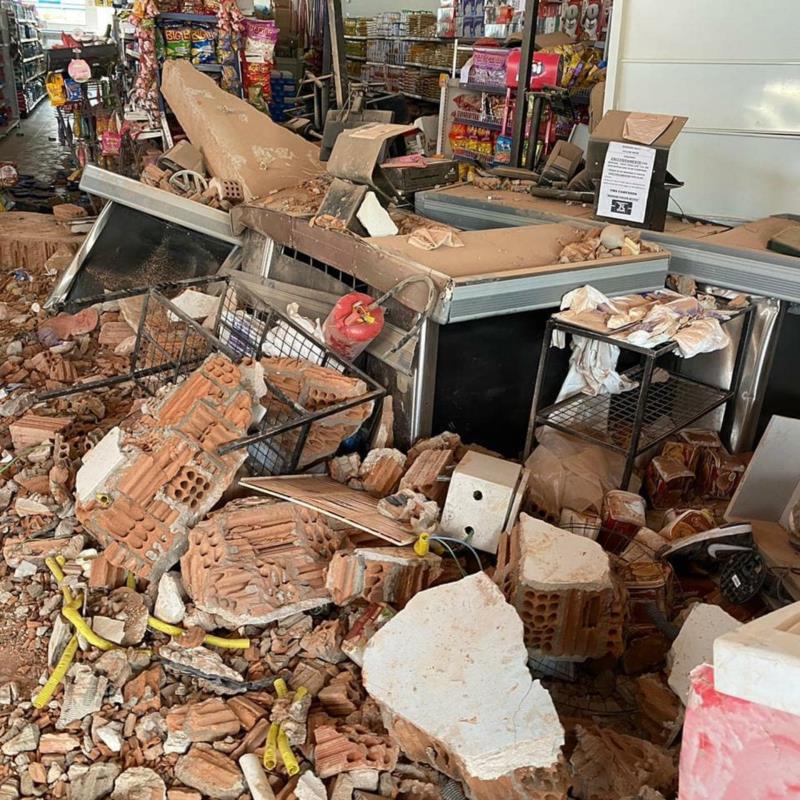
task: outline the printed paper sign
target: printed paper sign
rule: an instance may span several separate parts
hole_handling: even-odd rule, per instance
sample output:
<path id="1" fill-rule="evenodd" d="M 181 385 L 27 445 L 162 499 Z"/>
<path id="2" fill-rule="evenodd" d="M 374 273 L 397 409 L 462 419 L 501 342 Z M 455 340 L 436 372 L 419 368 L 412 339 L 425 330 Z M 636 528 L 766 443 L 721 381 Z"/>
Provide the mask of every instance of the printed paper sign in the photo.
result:
<path id="1" fill-rule="evenodd" d="M 609 142 L 604 165 L 598 201 L 598 215 L 642 224 L 644 220 L 656 150 L 654 148 L 620 142 Z"/>

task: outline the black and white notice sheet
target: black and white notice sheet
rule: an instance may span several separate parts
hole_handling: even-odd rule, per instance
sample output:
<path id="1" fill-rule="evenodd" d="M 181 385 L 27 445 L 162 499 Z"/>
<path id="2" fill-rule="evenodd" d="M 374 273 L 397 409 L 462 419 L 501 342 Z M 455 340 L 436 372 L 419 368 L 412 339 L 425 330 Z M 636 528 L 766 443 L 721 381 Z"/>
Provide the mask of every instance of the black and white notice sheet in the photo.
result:
<path id="1" fill-rule="evenodd" d="M 640 223 L 644 221 L 652 173 L 656 152 L 654 148 L 620 142 L 610 142 L 608 148 L 604 164 L 598 202 L 597 216 L 610 217 Z"/>

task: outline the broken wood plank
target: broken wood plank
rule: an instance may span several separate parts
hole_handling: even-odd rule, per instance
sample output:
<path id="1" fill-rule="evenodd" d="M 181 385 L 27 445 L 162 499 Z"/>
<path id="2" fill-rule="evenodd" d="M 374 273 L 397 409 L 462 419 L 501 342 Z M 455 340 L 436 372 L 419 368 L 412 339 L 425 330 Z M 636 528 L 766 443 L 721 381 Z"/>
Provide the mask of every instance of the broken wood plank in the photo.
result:
<path id="1" fill-rule="evenodd" d="M 417 537 L 409 528 L 380 514 L 377 510 L 378 500 L 363 492 L 346 487 L 327 477 L 317 476 L 279 476 L 247 479 L 240 481 L 241 486 L 289 501 L 314 510 L 394 544 L 404 545 L 413 543 Z"/>

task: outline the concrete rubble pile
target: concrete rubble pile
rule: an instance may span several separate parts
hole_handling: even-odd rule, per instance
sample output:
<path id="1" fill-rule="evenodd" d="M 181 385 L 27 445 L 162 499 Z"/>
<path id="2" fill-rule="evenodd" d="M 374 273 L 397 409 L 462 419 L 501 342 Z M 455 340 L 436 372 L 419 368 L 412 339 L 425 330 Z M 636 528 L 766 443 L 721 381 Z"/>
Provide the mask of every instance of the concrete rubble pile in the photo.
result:
<path id="1" fill-rule="evenodd" d="M 390 404 L 373 434 L 373 447 L 341 454 L 343 442 L 360 428 L 372 409 L 357 406 L 318 422 L 306 439 L 300 462 L 373 510 L 369 520 L 349 510 L 366 506 L 343 502 L 336 518 L 293 496 L 271 496 L 269 481 L 245 486 L 247 447 L 220 454 L 219 447 L 245 436 L 263 412 L 264 380 L 281 387 L 285 402 L 316 408 L 361 395 L 366 385 L 325 368 L 277 355 L 238 363 L 217 352 L 207 356 L 182 380 L 148 396 L 126 383 L 43 402 L 35 396 L 103 375 L 124 374 L 134 327 L 114 304 L 47 318 L 39 307 L 55 276 L 44 269 L 6 278 L 0 312 L 2 446 L 0 488 L 3 563 L 0 567 L 0 797 L 135 800 L 429 800 L 464 796 L 473 800 L 653 800 L 675 796 L 679 737 L 693 668 L 711 660 L 714 639 L 759 614 L 757 608 L 728 601 L 708 574 L 680 578 L 665 554 L 674 543 L 714 528 L 743 471 L 744 459 L 727 454 L 714 433 L 693 430 L 666 444 L 645 469 L 645 496 L 608 488 L 580 507 L 548 504 L 537 464 L 514 464 L 446 432 L 415 443 L 407 452 L 393 446 Z M 407 544 L 393 543 L 375 519 L 397 526 Z"/>

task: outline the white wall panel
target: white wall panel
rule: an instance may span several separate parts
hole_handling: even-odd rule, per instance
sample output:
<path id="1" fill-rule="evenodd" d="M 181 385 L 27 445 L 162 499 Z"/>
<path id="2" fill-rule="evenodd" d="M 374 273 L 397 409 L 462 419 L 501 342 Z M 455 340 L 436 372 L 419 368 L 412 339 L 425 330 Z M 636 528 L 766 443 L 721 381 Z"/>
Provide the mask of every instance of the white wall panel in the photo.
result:
<path id="1" fill-rule="evenodd" d="M 622 109 L 642 109 L 643 98 L 648 97 L 646 111 L 690 117 L 686 129 L 718 129 L 742 131 L 784 133 L 800 132 L 800 63 L 776 67 L 771 65 L 659 63 L 632 63 L 623 60 L 617 84 L 616 107 Z M 800 31 L 797 47 L 800 51 Z M 702 79 L 698 81 L 698 73 L 702 73 Z"/>
<path id="2" fill-rule="evenodd" d="M 690 118 L 670 157 L 670 170 L 687 185 L 673 194 L 687 213 L 720 218 L 755 218 L 781 212 L 800 213 L 800 34 L 793 20 L 800 8 L 800 0 L 761 0 L 756 4 L 734 0 L 614 0 L 605 108 L 683 115 Z"/>
<path id="3" fill-rule="evenodd" d="M 799 0 L 688 0 L 624 0 L 625 13 L 631 24 L 625 28 L 623 41 L 625 56 L 632 58 L 655 58 L 701 60 L 713 57 L 739 59 L 768 58 L 780 61 L 800 59 L 800 33 L 798 27 Z M 615 0 L 613 13 L 620 11 Z"/>

